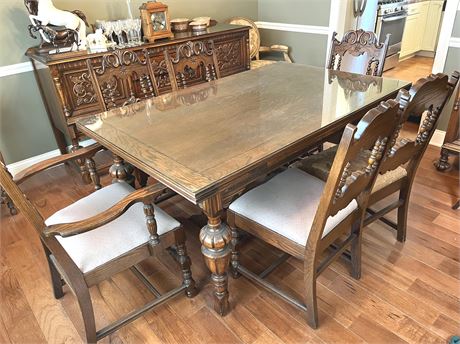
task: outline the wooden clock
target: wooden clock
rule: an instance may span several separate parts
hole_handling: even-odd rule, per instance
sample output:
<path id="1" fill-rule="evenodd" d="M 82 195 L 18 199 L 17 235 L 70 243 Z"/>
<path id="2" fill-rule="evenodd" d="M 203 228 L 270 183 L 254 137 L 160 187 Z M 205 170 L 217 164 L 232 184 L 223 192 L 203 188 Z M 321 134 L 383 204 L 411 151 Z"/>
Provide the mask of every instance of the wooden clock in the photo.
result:
<path id="1" fill-rule="evenodd" d="M 158 2 L 148 2 L 142 4 L 140 8 L 142 23 L 142 28 L 144 33 L 144 37 L 150 42 L 154 42 L 156 40 L 166 38 L 170 38 L 175 37 L 171 30 L 170 18 L 168 11 L 168 6 L 162 3 Z"/>

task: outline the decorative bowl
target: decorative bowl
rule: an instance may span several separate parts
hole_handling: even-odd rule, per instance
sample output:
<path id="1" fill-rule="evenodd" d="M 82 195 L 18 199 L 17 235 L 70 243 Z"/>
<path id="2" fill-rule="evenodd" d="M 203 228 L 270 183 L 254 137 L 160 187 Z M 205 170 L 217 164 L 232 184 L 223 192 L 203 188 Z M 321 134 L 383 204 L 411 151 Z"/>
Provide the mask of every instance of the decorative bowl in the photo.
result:
<path id="1" fill-rule="evenodd" d="M 190 19 L 186 18 L 176 18 L 171 20 L 171 28 L 173 32 L 180 32 L 187 31 L 189 27 L 189 25 Z"/>

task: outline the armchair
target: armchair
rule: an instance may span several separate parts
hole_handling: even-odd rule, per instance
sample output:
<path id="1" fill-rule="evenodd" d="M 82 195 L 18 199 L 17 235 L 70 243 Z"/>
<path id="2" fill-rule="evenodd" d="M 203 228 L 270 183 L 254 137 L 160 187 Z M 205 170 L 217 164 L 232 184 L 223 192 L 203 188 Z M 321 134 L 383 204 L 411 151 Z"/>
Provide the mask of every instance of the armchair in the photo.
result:
<path id="1" fill-rule="evenodd" d="M 247 18 L 241 17 L 233 17 L 228 20 L 229 24 L 250 26 L 250 48 L 251 68 L 252 69 L 258 68 L 263 66 L 269 64 L 277 62 L 272 60 L 260 60 L 260 53 L 278 53 L 282 54 L 283 60 L 287 62 L 292 63 L 292 61 L 289 55 L 289 47 L 284 45 L 261 46 L 260 37 L 260 33 L 258 28 L 256 24 L 251 20 Z"/>
<path id="2" fill-rule="evenodd" d="M 153 203 L 164 194 L 164 187 L 158 183 L 136 191 L 129 184 L 120 182 L 101 188 L 97 174 L 91 174 L 97 190 L 44 220 L 33 203 L 22 193 L 19 184 L 50 167 L 75 159 L 85 159 L 88 166 L 92 166 L 92 156 L 102 147 L 98 144 L 93 145 L 40 163 L 17 175 L 15 181 L 6 169 L 4 164 L 0 162 L 0 184 L 22 214 L 36 230 L 42 243 L 49 266 L 54 295 L 58 299 L 64 295 L 63 286 L 67 284 L 76 297 L 81 311 L 87 343 L 94 343 L 138 318 L 148 311 L 182 292 L 191 298 L 196 294 L 195 283 L 191 275 L 190 262 L 185 245 L 185 235 L 181 224 Z M 115 322 L 97 331 L 89 288 L 126 269 L 131 269 L 156 297 L 140 308 L 131 312 Z M 136 265 L 154 254 L 154 249 L 161 243 L 165 247 L 175 246 L 178 260 L 183 278 L 183 283 L 175 289 L 161 294 Z"/>

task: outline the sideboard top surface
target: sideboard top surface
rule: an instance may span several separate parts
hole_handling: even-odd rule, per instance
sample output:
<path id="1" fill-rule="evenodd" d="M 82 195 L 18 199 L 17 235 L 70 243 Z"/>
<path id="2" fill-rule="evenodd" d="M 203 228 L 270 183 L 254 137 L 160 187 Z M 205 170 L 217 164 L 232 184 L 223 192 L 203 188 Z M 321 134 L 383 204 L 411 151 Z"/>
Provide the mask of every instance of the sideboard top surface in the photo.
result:
<path id="1" fill-rule="evenodd" d="M 129 50 L 137 50 L 147 48 L 154 48 L 172 44 L 173 43 L 178 43 L 199 37 L 204 39 L 211 38 L 216 35 L 221 35 L 227 31 L 230 33 L 247 30 L 250 28 L 246 26 L 225 24 L 217 24 L 217 25 L 210 27 L 204 32 L 195 33 L 191 31 L 181 32 L 175 33 L 174 37 L 170 39 L 163 39 L 150 43 L 145 43 L 139 46 L 124 49 Z M 92 53 L 88 51 L 78 51 L 55 54 L 41 54 L 37 52 L 37 47 L 31 47 L 26 51 L 25 55 L 34 60 L 49 66 L 61 63 L 101 56 L 102 56 L 108 52 Z"/>

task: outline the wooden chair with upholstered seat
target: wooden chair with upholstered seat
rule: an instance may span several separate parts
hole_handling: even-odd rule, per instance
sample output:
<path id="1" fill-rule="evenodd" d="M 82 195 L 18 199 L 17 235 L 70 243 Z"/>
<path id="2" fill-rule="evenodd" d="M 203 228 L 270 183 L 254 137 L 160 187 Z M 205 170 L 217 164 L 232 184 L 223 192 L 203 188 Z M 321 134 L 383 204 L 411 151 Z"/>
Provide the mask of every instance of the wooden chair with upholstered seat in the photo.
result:
<path id="1" fill-rule="evenodd" d="M 232 247 L 231 268 L 235 277 L 241 274 L 261 285 L 307 313 L 307 323 L 314 328 L 318 327 L 318 317 L 316 295 L 316 280 L 319 274 L 347 248 L 351 247 L 351 258 L 352 274 L 353 278 L 360 278 L 361 244 L 361 231 L 363 214 L 367 206 L 367 200 L 380 166 L 381 157 L 386 154 L 388 143 L 394 135 L 396 126 L 399 121 L 398 103 L 392 100 L 381 104 L 367 113 L 357 126 L 350 124 L 346 127 L 339 146 L 339 150 L 333 164 L 331 174 L 326 182 L 295 168 L 288 168 L 265 183 L 253 189 L 232 202 L 227 213 L 228 223 L 232 231 Z M 258 275 L 241 266 L 239 259 L 238 229 L 245 231 L 280 249 L 286 253 L 304 261 L 305 287 L 304 303 L 296 299 L 263 280 L 282 260 Z M 354 169 L 352 164 L 359 156 L 361 149 L 372 149 L 372 155 L 364 168 Z M 329 251 L 333 243 L 335 248 Z M 327 257 L 322 256 L 328 251 Z"/>
<path id="2" fill-rule="evenodd" d="M 345 33 L 341 41 L 336 39 L 337 33 L 334 32 L 332 40 L 327 68 L 330 69 L 339 70 L 361 74 L 377 76 L 381 76 L 383 72 L 384 64 L 389 44 L 390 35 L 387 35 L 384 43 L 379 43 L 376 35 L 372 32 L 360 29 L 358 30 L 352 30 Z"/>
<path id="3" fill-rule="evenodd" d="M 213 40 L 206 41 L 190 41 L 176 47 L 173 54 L 165 49 L 164 53 L 170 81 L 173 91 L 220 78 L 220 73 Z"/>
<path id="4" fill-rule="evenodd" d="M 421 124 L 415 139 L 398 137 L 392 145 L 389 156 L 384 159 L 380 173 L 370 196 L 367 210 L 370 215 L 365 220 L 365 225 L 379 219 L 397 230 L 397 239 L 402 242 L 406 240 L 408 209 L 411 189 L 419 164 L 435 130 L 439 116 L 452 93 L 458 83 L 459 73 L 454 73 L 448 82 L 448 76 L 442 74 L 432 75 L 417 81 L 409 91 L 401 90 L 398 95 L 397 100 L 400 104 L 402 115 L 401 127 L 410 115 L 421 118 Z M 300 169 L 323 180 L 327 180 L 338 147 L 333 147 L 314 156 L 310 156 L 295 164 Z M 398 199 L 382 209 L 376 211 L 369 207 L 388 197 L 396 192 L 400 192 Z M 383 217 L 395 208 L 398 212 L 397 223 Z M 360 163 L 364 163 L 369 155 L 369 151 L 363 151 Z"/>
<path id="5" fill-rule="evenodd" d="M 260 53 L 267 54 L 274 53 L 281 54 L 285 62 L 293 63 L 289 55 L 289 47 L 285 45 L 280 45 L 278 44 L 269 46 L 261 46 L 261 42 L 260 33 L 258 28 L 256 24 L 251 20 L 247 18 L 241 17 L 233 17 L 227 21 L 229 24 L 250 26 L 251 28 L 249 32 L 250 53 L 251 63 L 251 69 L 258 68 L 270 64 L 277 62 L 274 60 L 260 59 Z"/>
<path id="6" fill-rule="evenodd" d="M 194 297 L 196 291 L 190 268 L 191 263 L 185 247 L 185 235 L 181 224 L 154 204 L 156 197 L 163 193 L 164 187 L 156 184 L 136 191 L 126 183 L 122 182 L 112 184 L 98 190 L 57 212 L 45 221 L 34 205 L 22 192 L 18 185 L 39 172 L 72 159 L 88 159 L 102 148 L 97 144 L 41 163 L 17 175 L 14 181 L 2 163 L 0 163 L 0 184 L 6 191 L 21 212 L 37 231 L 44 248 L 49 265 L 54 294 L 57 299 L 63 297 L 63 285 L 67 284 L 76 297 L 82 314 L 87 343 L 94 343 L 137 318 L 154 307 L 183 291 L 189 297 Z M 131 269 L 157 297 L 140 308 L 131 312 L 114 323 L 96 331 L 95 319 L 89 291 L 90 287 L 126 269 Z M 175 246 L 177 259 L 182 270 L 183 284 L 173 290 L 161 295 L 136 266 L 144 260 L 152 256 L 155 247 L 160 244 L 165 247 Z M 99 180 L 94 173 L 94 182 L 99 185 Z"/>

